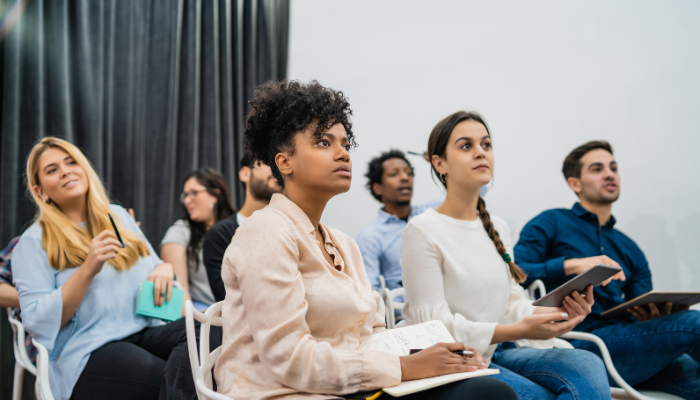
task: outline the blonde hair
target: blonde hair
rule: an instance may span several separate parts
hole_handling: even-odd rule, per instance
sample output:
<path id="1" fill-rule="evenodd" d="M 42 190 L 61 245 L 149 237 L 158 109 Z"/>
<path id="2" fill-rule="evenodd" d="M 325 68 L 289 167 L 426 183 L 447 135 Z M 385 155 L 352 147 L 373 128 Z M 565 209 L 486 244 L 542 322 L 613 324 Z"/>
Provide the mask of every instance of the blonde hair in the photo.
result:
<path id="1" fill-rule="evenodd" d="M 86 260 L 92 239 L 103 231 L 113 229 L 109 220 L 110 202 L 103 184 L 89 161 L 77 147 L 65 140 L 53 137 L 45 137 L 33 147 L 27 162 L 27 188 L 38 208 L 36 218 L 42 228 L 42 247 L 46 251 L 49 265 L 61 271 L 82 265 Z M 88 218 L 84 229 L 67 217 L 53 201 L 46 202 L 32 189 L 39 184 L 39 157 L 49 148 L 64 150 L 82 168 L 86 175 L 88 183 L 86 207 Z M 122 227 L 118 218 L 113 218 L 124 243 L 124 248 L 119 251 L 117 257 L 108 262 L 118 271 L 128 270 L 141 258 L 150 254 L 148 246 L 133 233 Z"/>

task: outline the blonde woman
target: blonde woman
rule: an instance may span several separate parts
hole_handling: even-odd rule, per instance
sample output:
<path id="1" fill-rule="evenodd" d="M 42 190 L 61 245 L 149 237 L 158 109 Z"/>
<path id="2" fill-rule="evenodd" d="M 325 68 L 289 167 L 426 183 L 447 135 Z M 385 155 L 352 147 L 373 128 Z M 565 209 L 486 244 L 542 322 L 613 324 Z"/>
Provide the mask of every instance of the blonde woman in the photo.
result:
<path id="1" fill-rule="evenodd" d="M 164 326 L 161 321 L 135 315 L 137 293 L 140 281 L 154 281 L 156 306 L 171 294 L 174 275 L 172 266 L 161 261 L 135 222 L 122 207 L 110 204 L 102 182 L 87 159 L 77 147 L 62 139 L 47 137 L 34 146 L 28 158 L 26 174 L 29 191 L 39 210 L 34 224 L 22 235 L 13 253 L 14 278 L 19 294 L 24 327 L 35 339 L 46 347 L 50 356 L 49 374 L 51 389 L 56 399 L 117 399 L 190 398 L 194 393 L 185 340 L 184 319 Z M 110 212 L 123 239 L 123 246 L 117 239 L 109 220 Z"/>

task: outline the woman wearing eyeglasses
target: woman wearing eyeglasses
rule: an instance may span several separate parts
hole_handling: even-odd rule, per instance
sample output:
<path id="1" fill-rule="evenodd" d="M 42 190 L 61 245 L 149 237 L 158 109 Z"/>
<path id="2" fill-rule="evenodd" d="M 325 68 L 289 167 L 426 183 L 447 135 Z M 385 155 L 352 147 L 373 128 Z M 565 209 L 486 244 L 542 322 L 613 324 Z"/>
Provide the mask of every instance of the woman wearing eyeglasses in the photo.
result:
<path id="1" fill-rule="evenodd" d="M 183 192 L 180 198 L 184 208 L 184 217 L 173 224 L 166 232 L 161 242 L 161 257 L 163 261 L 172 264 L 178 280 L 182 285 L 185 292 L 185 300 L 191 299 L 194 306 L 201 311 L 216 302 L 210 286 L 202 257 L 202 246 L 205 233 L 217 222 L 236 213 L 231 203 L 228 187 L 225 179 L 222 174 L 210 168 L 204 168 L 190 172 L 185 178 Z"/>

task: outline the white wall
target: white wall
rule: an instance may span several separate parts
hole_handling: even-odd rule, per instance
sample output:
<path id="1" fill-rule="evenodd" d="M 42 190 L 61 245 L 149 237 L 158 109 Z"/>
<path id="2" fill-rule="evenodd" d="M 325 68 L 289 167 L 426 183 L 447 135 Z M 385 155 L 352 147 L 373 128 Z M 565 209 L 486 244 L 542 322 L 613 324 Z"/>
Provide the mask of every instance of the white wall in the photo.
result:
<path id="1" fill-rule="evenodd" d="M 622 196 L 613 208 L 619 227 L 642 247 L 651 263 L 656 289 L 700 290 L 700 181 L 700 23 L 700 2 L 694 1 L 497 1 L 438 1 L 294 0 L 291 11 L 289 78 L 304 80 L 317 79 L 323 84 L 346 92 L 354 111 L 354 130 L 360 146 L 353 152 L 354 178 L 351 191 L 332 200 L 322 220 L 354 237 L 375 215 L 379 205 L 364 189 L 367 161 L 390 147 L 421 152 L 426 149 L 429 132 L 440 119 L 459 109 L 480 111 L 491 125 L 496 159 L 495 185 L 486 198 L 490 212 L 507 219 L 515 239 L 526 222 L 540 212 L 551 207 L 570 207 L 575 201 L 560 172 L 562 160 L 573 147 L 593 139 L 607 139 L 613 144 L 622 179 Z M 416 177 L 415 204 L 441 196 L 441 192 L 432 181 L 428 163 L 415 156 Z"/>

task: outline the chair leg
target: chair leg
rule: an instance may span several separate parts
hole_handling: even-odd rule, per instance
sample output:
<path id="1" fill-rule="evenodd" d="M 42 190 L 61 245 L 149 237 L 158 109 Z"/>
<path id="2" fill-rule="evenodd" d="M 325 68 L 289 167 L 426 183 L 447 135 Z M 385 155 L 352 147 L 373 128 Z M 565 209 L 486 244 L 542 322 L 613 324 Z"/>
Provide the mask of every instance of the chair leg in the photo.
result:
<path id="1" fill-rule="evenodd" d="M 13 389 L 12 400 L 21 400 L 24 371 L 24 368 L 17 362 L 15 362 L 14 380 L 13 385 Z"/>

